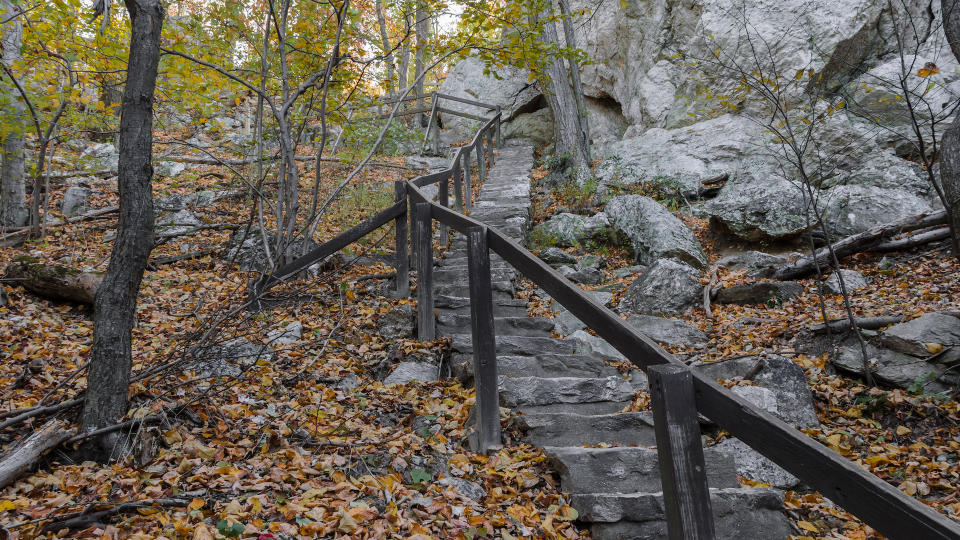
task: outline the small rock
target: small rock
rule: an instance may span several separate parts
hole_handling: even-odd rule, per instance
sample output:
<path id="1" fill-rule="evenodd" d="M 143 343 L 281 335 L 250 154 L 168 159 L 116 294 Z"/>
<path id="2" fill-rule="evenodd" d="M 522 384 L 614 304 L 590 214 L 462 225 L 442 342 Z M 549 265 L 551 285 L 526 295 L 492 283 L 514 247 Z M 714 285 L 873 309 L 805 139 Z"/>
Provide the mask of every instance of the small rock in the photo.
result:
<path id="1" fill-rule="evenodd" d="M 408 304 L 401 304 L 380 316 L 377 322 L 377 327 L 379 335 L 385 339 L 391 340 L 411 337 L 415 329 L 415 315 L 413 307 Z"/>
<path id="2" fill-rule="evenodd" d="M 685 263 L 672 259 L 659 259 L 653 264 L 631 284 L 619 305 L 619 310 L 623 312 L 659 315 L 664 314 L 671 315 L 684 313 L 697 302 L 701 295 L 703 287 L 698 280 L 699 272 Z"/>
<path id="3" fill-rule="evenodd" d="M 726 256 L 717 261 L 717 266 L 736 271 L 741 270 L 750 270 L 749 274 L 753 277 L 767 277 L 772 274 L 773 269 L 787 262 L 786 258 L 757 251 L 749 251 L 745 252 Z"/>
<path id="4" fill-rule="evenodd" d="M 646 270 L 648 266 L 640 265 L 635 265 L 627 267 L 618 269 L 613 272 L 619 278 L 623 278 L 640 273 Z"/>
<path id="5" fill-rule="evenodd" d="M 531 237 L 535 239 L 540 245 L 569 247 L 578 245 L 583 233 L 585 219 L 581 216 L 568 213 L 560 213 L 535 227 L 531 233 Z"/>
<path id="6" fill-rule="evenodd" d="M 847 269 L 842 269 L 837 272 L 832 273 L 824 282 L 824 288 L 828 293 L 837 295 L 842 294 L 842 290 L 838 274 L 843 277 L 844 284 L 848 292 L 859 290 L 867 287 L 869 283 L 865 276 L 859 272 Z"/>
<path id="7" fill-rule="evenodd" d="M 159 161 L 154 167 L 155 176 L 173 178 L 181 174 L 186 169 L 186 165 L 184 163 L 172 161 Z"/>
<path id="8" fill-rule="evenodd" d="M 577 354 L 590 355 L 597 355 L 621 361 L 627 360 L 622 354 L 611 345 L 601 338 L 588 333 L 584 330 L 577 330 L 566 338 L 566 340 L 572 340 L 578 342 Z"/>
<path id="9" fill-rule="evenodd" d="M 257 345 L 244 338 L 238 338 L 221 345 L 213 346 L 200 353 L 196 359 L 190 366 L 200 378 L 235 377 L 241 375 L 243 367 L 249 367 L 261 359 L 271 362 L 276 354 L 271 348 L 265 345 Z"/>
<path id="10" fill-rule="evenodd" d="M 918 358 L 892 350 L 879 348 L 869 343 L 867 349 L 868 363 L 875 378 L 881 382 L 909 390 L 917 385 L 920 390 L 928 393 L 945 391 L 948 387 L 937 380 L 946 370 L 945 366 L 928 362 Z M 842 347 L 832 360 L 834 367 L 848 372 L 863 375 L 862 351 L 859 344 L 854 342 Z"/>
<path id="11" fill-rule="evenodd" d="M 595 285 L 604 281 L 605 275 L 601 270 L 594 268 L 583 268 L 566 275 L 567 278 L 575 282 L 590 285 Z"/>
<path id="12" fill-rule="evenodd" d="M 553 247 L 549 247 L 542 250 L 539 255 L 539 258 L 551 265 L 564 264 L 572 265 L 577 263 L 577 259 L 572 255 L 559 248 Z"/>
<path id="13" fill-rule="evenodd" d="M 297 341 L 302 337 L 303 325 L 298 321 L 294 321 L 286 326 L 283 330 L 276 330 L 272 331 L 267 334 L 267 339 L 270 344 L 274 346 L 285 346 Z"/>
<path id="14" fill-rule="evenodd" d="M 488 495 L 482 486 L 474 482 L 459 478 L 453 477 L 446 477 L 439 480 L 438 484 L 451 487 L 457 491 L 462 495 L 478 503 L 483 502 Z"/>
<path id="15" fill-rule="evenodd" d="M 889 349 L 918 357 L 928 357 L 943 349 L 960 345 L 960 318 L 944 313 L 936 312 L 931 312 L 909 321 L 897 324 L 886 329 L 881 338 L 882 343 Z"/>
<path id="16" fill-rule="evenodd" d="M 740 284 L 721 289 L 717 294 L 716 302 L 722 304 L 737 304 L 741 305 L 764 304 L 771 301 L 783 302 L 792 299 L 803 292 L 804 288 L 801 284 L 793 282 L 764 281 L 752 283 Z"/>
<path id="17" fill-rule="evenodd" d="M 603 269 L 606 265 L 606 261 L 602 258 L 595 255 L 589 254 L 582 257 L 576 265 L 577 270 L 590 269 Z"/>
<path id="18" fill-rule="evenodd" d="M 186 233 L 202 225 L 203 223 L 198 216 L 189 210 L 181 210 L 174 213 L 163 216 L 157 219 L 155 223 L 157 234 L 170 235 L 177 235 Z"/>
<path id="19" fill-rule="evenodd" d="M 88 201 L 93 192 L 92 190 L 84 187 L 74 186 L 69 186 L 65 192 L 61 204 L 61 211 L 65 217 L 71 217 L 88 212 Z"/>
<path id="20" fill-rule="evenodd" d="M 429 382 L 433 382 L 438 380 L 437 373 L 437 366 L 431 363 L 415 362 L 401 362 L 392 373 L 385 378 L 383 382 L 386 385 L 399 385 L 406 384 L 412 381 Z"/>
<path id="21" fill-rule="evenodd" d="M 351 373 L 344 377 L 334 384 L 334 388 L 340 390 L 345 391 L 349 391 L 354 389 L 359 386 L 359 379 L 355 374 Z"/>
<path id="22" fill-rule="evenodd" d="M 632 315 L 626 320 L 629 324 L 661 345 L 677 348 L 686 348 L 706 343 L 709 339 L 702 331 L 682 321 L 662 318 L 646 315 Z"/>

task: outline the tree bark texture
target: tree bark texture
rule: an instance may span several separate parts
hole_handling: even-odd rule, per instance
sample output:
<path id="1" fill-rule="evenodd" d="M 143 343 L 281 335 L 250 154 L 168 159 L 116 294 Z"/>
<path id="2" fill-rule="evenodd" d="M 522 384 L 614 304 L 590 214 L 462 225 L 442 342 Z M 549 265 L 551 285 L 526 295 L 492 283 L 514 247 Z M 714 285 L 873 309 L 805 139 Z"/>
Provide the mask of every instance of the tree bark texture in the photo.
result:
<path id="1" fill-rule="evenodd" d="M 425 49 L 429 39 L 430 17 L 423 0 L 417 0 L 415 14 L 416 47 L 415 50 L 415 81 L 416 85 L 415 92 L 416 93 L 418 108 L 425 108 L 424 95 L 424 81 L 425 77 L 420 77 L 425 68 Z M 421 113 L 417 115 L 419 128 L 426 127 L 427 117 Z"/>
<path id="2" fill-rule="evenodd" d="M 10 280 L 12 284 L 21 286 L 39 296 L 53 300 L 68 301 L 90 305 L 94 304 L 95 295 L 99 285 L 103 279 L 104 274 L 100 272 L 84 272 L 74 268 L 58 265 L 44 263 L 32 258 L 23 257 L 8 266 L 4 275 L 5 279 Z"/>
<path id="3" fill-rule="evenodd" d="M 948 212 L 952 251 L 955 257 L 960 258 L 960 120 L 954 119 L 953 125 L 943 133 L 941 141 L 941 182 L 948 207 Z"/>
<path id="4" fill-rule="evenodd" d="M 584 150 L 587 164 L 592 162 L 590 147 L 590 135 L 586 104 L 578 64 L 575 59 L 569 58 L 568 62 L 573 94 L 577 105 L 580 130 L 580 144 Z M 557 0 L 561 12 L 566 48 L 577 49 L 576 39 L 568 4 L 568 0 Z"/>
<path id="5" fill-rule="evenodd" d="M 941 9 L 943 20 L 943 28 L 952 51 L 955 57 L 960 61 L 960 0 L 941 0 Z"/>
<path id="6" fill-rule="evenodd" d="M 589 150 L 582 137 L 585 132 L 581 122 L 581 114 L 571 87 L 570 76 L 562 58 L 556 56 L 548 62 L 546 73 L 547 78 L 545 95 L 554 114 L 555 154 L 559 157 L 564 158 L 573 170 L 575 179 L 580 183 L 586 180 L 590 165 Z M 543 20 L 543 40 L 547 43 L 559 48 L 559 39 L 553 20 Z"/>
<path id="7" fill-rule="evenodd" d="M 124 0 L 132 24 L 128 66 L 120 119 L 119 176 L 120 214 L 117 234 L 107 271 L 95 297 L 94 338 L 82 423 L 83 430 L 91 430 L 117 423 L 127 412 L 132 351 L 131 334 L 135 319 L 138 291 L 154 240 L 154 212 L 152 194 L 152 124 L 154 93 L 160 54 L 160 40 L 164 11 L 159 0 Z"/>
<path id="8" fill-rule="evenodd" d="M 397 89 L 394 85 L 395 81 L 395 74 L 394 61 L 386 22 L 384 4 L 384 0 L 376 0 L 376 9 L 378 24 L 382 45 L 382 50 L 384 57 L 384 61 L 386 68 L 386 74 L 388 82 L 387 86 L 389 90 L 388 94 Z"/>
<path id="9" fill-rule="evenodd" d="M 0 225 L 7 227 L 19 227 L 28 223 L 29 215 L 25 191 L 24 142 L 25 127 L 24 123 L 25 109 L 13 84 L 5 78 L 0 87 L 0 144 L 2 164 L 0 164 Z M 20 17 L 15 17 L 0 28 L 0 47 L 2 54 L 0 61 L 9 69 L 20 58 L 22 41 L 22 25 Z M 0 19 L 4 20 L 11 17 L 20 8 L 9 0 L 0 0 Z"/>

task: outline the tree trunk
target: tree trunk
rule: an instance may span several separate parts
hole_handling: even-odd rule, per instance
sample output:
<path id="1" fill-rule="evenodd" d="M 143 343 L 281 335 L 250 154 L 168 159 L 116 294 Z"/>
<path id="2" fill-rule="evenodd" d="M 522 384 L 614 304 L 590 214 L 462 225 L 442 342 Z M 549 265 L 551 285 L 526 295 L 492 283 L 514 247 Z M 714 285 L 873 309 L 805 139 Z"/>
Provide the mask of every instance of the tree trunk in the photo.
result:
<path id="1" fill-rule="evenodd" d="M 416 43 L 415 56 L 415 81 L 416 86 L 415 91 L 418 107 L 421 109 L 425 107 L 424 96 L 424 81 L 425 77 L 421 77 L 425 68 L 425 48 L 429 39 L 430 17 L 423 0 L 417 0 L 415 14 Z M 423 113 L 417 114 L 419 128 L 427 127 L 427 118 Z"/>
<path id="2" fill-rule="evenodd" d="M 561 57 L 555 55 L 547 64 L 545 85 L 546 89 L 545 95 L 554 114 L 555 155 L 564 160 L 573 173 L 574 179 L 581 184 L 586 181 L 589 174 L 590 159 L 588 145 L 583 142 L 584 127 L 581 123 L 581 112 L 571 89 L 570 76 Z M 554 22 L 546 19 L 543 23 L 543 39 L 545 43 L 551 44 L 559 50 L 559 40 Z"/>
<path id="3" fill-rule="evenodd" d="M 98 288 L 94 306 L 94 336 L 82 422 L 83 430 L 93 430 L 117 423 L 127 413 L 130 372 L 132 359 L 132 329 L 135 321 L 138 290 L 154 241 L 154 214 L 152 194 L 152 126 L 154 94 L 160 51 L 159 47 L 164 11 L 159 0 L 125 0 L 132 26 L 128 64 L 120 121 L 119 176 L 120 213 L 117 236 L 102 286 Z M 100 442 L 102 449 L 110 453 L 115 437 L 104 437 Z"/>
<path id="4" fill-rule="evenodd" d="M 946 37 L 955 57 L 960 61 L 960 0 L 941 0 L 941 9 L 943 20 L 943 27 Z"/>
<path id="5" fill-rule="evenodd" d="M 7 280 L 12 280 L 14 284 L 19 285 L 39 296 L 55 300 L 70 301 L 90 305 L 94 304 L 95 295 L 99 285 L 103 278 L 103 272 L 83 272 L 74 268 L 58 265 L 44 263 L 29 257 L 20 257 L 6 269 L 4 276 Z"/>
<path id="6" fill-rule="evenodd" d="M 0 100 L 2 108 L 0 112 L 0 143 L 2 155 L 2 165 L 0 165 L 0 227 L 19 227 L 28 223 L 29 215 L 25 191 L 24 144 L 24 105 L 17 96 L 18 92 L 13 86 L 4 84 L 0 89 L 0 93 L 5 94 Z M 0 48 L 2 52 L 0 59 L 5 67 L 10 68 L 20 58 L 22 41 L 22 24 L 19 17 L 15 17 L 0 28 Z M 11 0 L 0 0 L 1 19 L 11 18 L 18 8 Z"/>
<path id="7" fill-rule="evenodd" d="M 402 91 L 406 89 L 408 85 L 408 78 L 410 54 L 409 35 L 411 30 L 411 26 L 408 13 L 404 13 L 404 26 L 405 28 L 403 41 L 400 52 L 400 58 L 398 72 L 398 90 Z"/>
<path id="8" fill-rule="evenodd" d="M 960 119 L 955 118 L 952 126 L 943 133 L 941 143 L 941 182 L 946 200 L 950 231 L 952 251 L 955 257 L 960 258 Z"/>
<path id="9" fill-rule="evenodd" d="M 376 0 L 376 10 L 383 52 L 386 71 L 388 95 L 394 91 L 395 71 L 392 50 L 387 29 L 383 0 Z"/>
<path id="10" fill-rule="evenodd" d="M 568 63 L 572 86 L 572 91 L 577 105 L 580 128 L 580 144 L 584 150 L 587 164 L 592 162 L 590 147 L 590 135 L 587 111 L 578 64 L 575 59 L 569 58 Z M 577 49 L 576 39 L 567 0 L 557 0 L 561 12 L 563 29 L 567 48 Z"/>

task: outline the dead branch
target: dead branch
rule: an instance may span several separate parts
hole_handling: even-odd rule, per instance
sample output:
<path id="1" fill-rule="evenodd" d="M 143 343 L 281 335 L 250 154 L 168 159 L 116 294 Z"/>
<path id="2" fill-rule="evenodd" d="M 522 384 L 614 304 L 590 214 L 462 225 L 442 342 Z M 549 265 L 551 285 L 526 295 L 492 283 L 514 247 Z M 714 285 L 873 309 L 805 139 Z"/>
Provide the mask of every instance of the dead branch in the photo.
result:
<path id="1" fill-rule="evenodd" d="M 876 330 L 903 321 L 904 315 L 895 315 L 893 316 L 870 317 L 856 318 L 855 323 L 858 328 L 869 330 Z M 820 324 L 809 328 L 813 333 L 818 334 L 827 333 L 828 327 L 830 332 L 843 332 L 849 330 L 853 324 L 849 318 L 834 319 L 825 324 Z"/>
<path id="2" fill-rule="evenodd" d="M 13 450 L 0 460 L 0 489 L 5 488 L 30 469 L 49 451 L 68 439 L 75 433 L 76 429 L 59 420 L 51 420 L 28 437 Z"/>
<path id="3" fill-rule="evenodd" d="M 93 510 L 107 505 L 110 503 L 92 503 L 82 511 L 59 516 L 58 520 L 52 521 L 43 527 L 42 533 L 55 533 L 65 529 L 70 530 L 80 530 L 85 529 L 93 525 L 102 523 L 104 519 L 123 513 L 135 511 L 141 508 L 170 507 L 185 507 L 190 504 L 193 498 L 167 498 L 142 501 L 127 502 L 116 504 L 107 509 Z"/>
<path id="4" fill-rule="evenodd" d="M 879 244 L 870 249 L 871 252 L 882 252 L 903 251 L 933 242 L 950 238 L 950 231 L 949 227 L 944 227 L 906 237 L 907 238 L 886 241 Z"/>

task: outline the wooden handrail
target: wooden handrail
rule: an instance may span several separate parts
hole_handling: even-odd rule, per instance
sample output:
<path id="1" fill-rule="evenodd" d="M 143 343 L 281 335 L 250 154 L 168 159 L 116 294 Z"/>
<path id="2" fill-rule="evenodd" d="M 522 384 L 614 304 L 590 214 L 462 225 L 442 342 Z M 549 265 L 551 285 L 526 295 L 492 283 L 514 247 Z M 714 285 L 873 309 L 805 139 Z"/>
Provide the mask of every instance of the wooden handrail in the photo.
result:
<path id="1" fill-rule="evenodd" d="M 464 172 L 463 190 L 468 188 L 468 166 L 466 156 L 476 150 L 482 166 L 483 137 L 495 134 L 489 130 L 499 128 L 501 117 L 498 113 L 479 129 L 470 143 L 457 151 L 448 169 L 408 180 L 405 188 L 408 204 L 421 206 L 424 219 L 436 220 L 458 232 L 471 235 L 471 246 L 481 246 L 484 242 L 476 236 L 482 230 L 487 247 L 544 290 L 634 364 L 645 371 L 652 366 L 669 365 L 673 371 L 689 371 L 692 380 L 697 410 L 754 449 L 853 514 L 881 533 L 892 538 L 960 539 L 960 525 L 910 496 L 770 414 L 719 385 L 710 377 L 685 365 L 607 308 L 599 304 L 589 295 L 509 237 L 477 220 L 431 201 L 419 188 L 438 182 L 457 178 L 460 171 Z M 336 241 L 344 246 L 374 229 L 373 223 L 385 223 L 407 212 L 397 208 L 402 202 L 396 204 L 311 253 L 332 248 Z M 485 401 L 491 401 L 491 390 L 488 382 L 483 390 Z M 487 437 L 480 446 L 490 448 L 493 443 Z M 465 206 L 470 199 L 470 192 L 462 194 Z M 478 389 L 478 408 L 491 403 L 481 403 L 481 393 Z M 297 264 L 299 260 L 283 268 L 278 274 Z M 426 235 L 421 224 L 421 243 Z M 486 426 L 486 438 L 493 426 Z M 299 264 L 300 270 L 310 265 Z"/>

